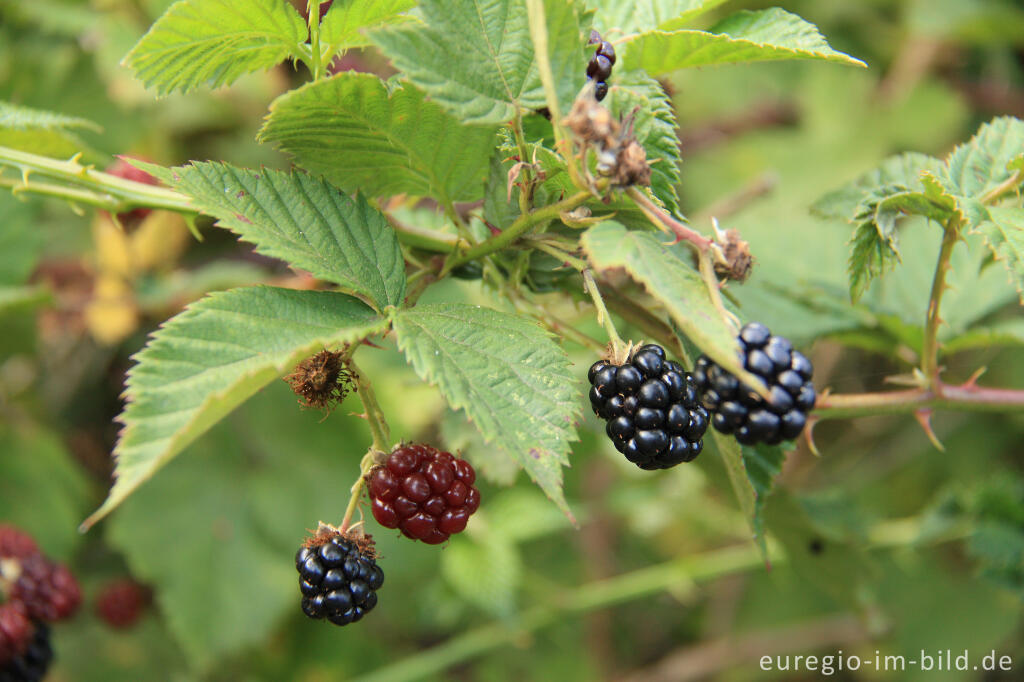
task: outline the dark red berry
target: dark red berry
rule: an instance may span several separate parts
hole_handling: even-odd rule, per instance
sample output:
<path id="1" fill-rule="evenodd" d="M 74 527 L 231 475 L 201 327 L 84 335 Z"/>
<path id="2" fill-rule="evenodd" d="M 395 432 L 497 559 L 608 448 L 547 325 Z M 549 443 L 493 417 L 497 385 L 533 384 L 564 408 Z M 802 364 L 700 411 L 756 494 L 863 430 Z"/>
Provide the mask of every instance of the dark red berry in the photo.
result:
<path id="1" fill-rule="evenodd" d="M 334 529 L 323 529 L 296 553 L 295 561 L 302 595 L 301 609 L 310 619 L 323 619 L 340 626 L 358 621 L 377 604 L 376 590 L 382 586 L 384 579 L 383 570 L 377 565 L 372 540 L 367 536 L 347 536 Z"/>
<path id="2" fill-rule="evenodd" d="M 148 590 L 131 579 L 122 579 L 110 582 L 103 587 L 96 598 L 95 607 L 97 615 L 106 623 L 113 628 L 124 629 L 130 628 L 137 623 L 149 602 L 150 596 Z"/>
<path id="3" fill-rule="evenodd" d="M 33 538 L 16 527 L 9 524 L 0 524 L 0 557 L 7 558 L 23 559 L 40 553 L 38 546 Z"/>
<path id="4" fill-rule="evenodd" d="M 82 598 L 81 591 L 77 581 L 65 565 L 52 563 L 40 554 L 21 561 L 20 574 L 11 591 L 11 599 L 22 601 L 32 619 L 53 622 L 63 620 L 69 617 L 77 610 Z"/>
<path id="5" fill-rule="evenodd" d="M 33 625 L 23 604 L 17 601 L 0 604 L 0 670 L 11 660 L 20 657 L 27 649 L 33 634 Z"/>
<path id="6" fill-rule="evenodd" d="M 373 517 L 384 527 L 400 529 L 405 536 L 431 544 L 443 543 L 451 534 L 463 531 L 469 517 L 479 506 L 479 493 L 473 485 L 476 473 L 470 463 L 427 445 L 409 444 L 396 448 L 383 464 L 373 469 L 367 480 Z M 607 388 L 615 380 L 614 366 L 594 364 L 590 373 L 594 380 Z"/>

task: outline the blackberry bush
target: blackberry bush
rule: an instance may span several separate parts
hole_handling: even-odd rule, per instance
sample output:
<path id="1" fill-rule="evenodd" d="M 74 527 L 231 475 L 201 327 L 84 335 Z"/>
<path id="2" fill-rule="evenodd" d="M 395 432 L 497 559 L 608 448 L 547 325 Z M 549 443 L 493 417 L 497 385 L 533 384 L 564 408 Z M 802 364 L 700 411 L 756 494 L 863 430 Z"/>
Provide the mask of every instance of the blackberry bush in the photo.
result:
<path id="1" fill-rule="evenodd" d="M 335 625 L 343 626 L 360 620 L 377 605 L 377 591 L 384 583 L 384 571 L 377 565 L 372 543 L 366 536 L 357 539 L 354 535 L 347 536 L 335 530 L 322 531 L 300 548 L 295 557 L 296 568 L 299 573 L 299 585 L 302 596 L 301 609 L 310 619 L 325 619 Z"/>
<path id="2" fill-rule="evenodd" d="M 746 384 L 705 356 L 701 356 L 695 366 L 694 373 L 704 407 L 713 412 L 712 425 L 721 433 L 734 435 L 740 443 L 750 445 L 762 442 L 772 445 L 799 437 L 816 402 L 816 392 L 811 382 L 813 367 L 809 360 L 784 337 L 773 334 L 761 323 L 751 322 L 743 327 L 739 336 L 743 367 L 764 379 L 770 394 L 767 400 Z"/>
<path id="3" fill-rule="evenodd" d="M 703 449 L 703 436 L 708 426 L 708 412 L 699 404 L 695 381 L 677 362 L 667 360 L 662 346 L 648 344 L 637 349 L 625 364 L 618 366 L 603 360 L 593 363 L 587 375 L 591 385 L 589 396 L 593 412 L 606 421 L 606 432 L 617 450 L 642 469 L 663 469 L 694 460 Z"/>
<path id="4" fill-rule="evenodd" d="M 398 528 L 407 537 L 431 544 L 439 544 L 465 529 L 468 519 L 480 505 L 479 491 L 473 485 L 476 475 L 472 466 L 466 461 L 427 445 L 408 444 L 397 447 L 387 458 L 384 464 L 376 467 L 369 473 L 368 486 L 374 519 L 387 528 Z"/>

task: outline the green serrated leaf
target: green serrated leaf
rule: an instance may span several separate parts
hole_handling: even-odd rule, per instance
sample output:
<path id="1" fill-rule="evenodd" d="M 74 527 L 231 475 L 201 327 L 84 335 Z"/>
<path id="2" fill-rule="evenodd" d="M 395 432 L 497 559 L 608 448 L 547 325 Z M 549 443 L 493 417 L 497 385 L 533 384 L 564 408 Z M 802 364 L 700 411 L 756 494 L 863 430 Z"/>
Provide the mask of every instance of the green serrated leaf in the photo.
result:
<path id="1" fill-rule="evenodd" d="M 75 129 L 88 130 L 95 132 L 102 132 L 102 127 L 95 123 L 84 118 L 74 117 L 39 109 L 12 104 L 4 101 L 0 101 L 0 129 L 6 129 L 26 131 L 31 130 L 45 130 L 49 131 Z"/>
<path id="2" fill-rule="evenodd" d="M 404 263 L 396 235 L 384 216 L 359 195 L 353 200 L 325 181 L 301 172 L 290 173 L 266 169 L 255 171 L 215 162 L 194 162 L 171 170 L 145 167 L 177 190 L 187 194 L 201 211 L 218 219 L 218 224 L 254 244 L 258 252 L 279 259 L 367 298 L 378 310 L 403 303 L 406 286 Z"/>
<path id="3" fill-rule="evenodd" d="M 872 199 L 890 193 L 884 188 L 892 188 L 892 191 L 923 191 L 924 187 L 921 181 L 921 171 L 929 171 L 939 178 L 944 173 L 944 163 L 940 160 L 922 153 L 911 152 L 892 156 L 886 159 L 876 168 L 860 176 L 853 182 L 818 199 L 812 206 L 812 212 L 822 217 L 854 221 Z"/>
<path id="4" fill-rule="evenodd" d="M 495 128 L 465 126 L 410 85 L 399 86 L 389 93 L 383 82 L 372 74 L 345 72 L 329 79 L 314 82 L 284 95 L 276 100 L 260 133 L 260 140 L 273 142 L 284 151 L 294 155 L 299 165 L 326 178 L 346 191 L 361 191 L 372 196 L 383 196 L 404 193 L 416 196 L 432 196 L 444 203 L 476 200 L 482 196 L 488 160 L 494 148 Z"/>
<path id="5" fill-rule="evenodd" d="M 777 8 L 755 11 L 742 11 L 723 20 L 707 31 L 688 30 L 668 31 L 649 31 L 628 39 L 623 46 L 623 62 L 634 68 L 642 68 L 653 77 L 686 68 L 716 64 L 799 59 L 813 59 L 831 61 L 860 66 L 866 66 L 862 61 L 832 49 L 814 26 L 797 16 Z"/>
<path id="6" fill-rule="evenodd" d="M 660 240 L 666 237 L 646 232 L 628 231 L 615 221 L 606 221 L 589 229 L 582 237 L 581 243 L 592 264 L 598 269 L 624 268 L 633 279 L 641 283 L 653 297 L 663 304 L 673 320 L 693 343 L 722 367 L 752 386 L 762 385 L 763 381 L 744 370 L 739 361 L 739 347 L 735 336 L 709 298 L 705 284 L 698 272 L 685 260 L 688 256 L 683 245 L 667 245 Z"/>
<path id="7" fill-rule="evenodd" d="M 452 540 L 441 558 L 441 572 L 453 590 L 478 607 L 494 615 L 510 616 L 514 609 L 516 592 L 522 579 L 522 560 L 516 548 L 503 539 L 489 535 L 484 542 L 477 542 L 461 536 Z"/>
<path id="8" fill-rule="evenodd" d="M 943 342 L 942 352 L 949 354 L 966 350 L 990 348 L 1002 346 L 1024 346 L 1024 319 L 1007 319 L 989 325 L 973 328 L 962 334 Z"/>
<path id="9" fill-rule="evenodd" d="M 570 514 L 562 489 L 562 466 L 568 464 L 569 443 L 576 438 L 574 424 L 580 412 L 578 381 L 565 354 L 546 332 L 529 319 L 476 306 L 460 304 L 435 304 L 398 311 L 393 320 L 398 345 L 421 378 L 436 385 L 453 409 L 464 409 L 488 442 L 507 452 L 566 514 Z"/>
<path id="10" fill-rule="evenodd" d="M 771 492 L 775 479 L 781 471 L 786 454 L 782 446 L 770 446 L 761 444 L 753 447 L 747 446 L 742 447 L 742 456 L 745 470 L 755 494 L 754 510 L 751 525 L 757 541 L 764 547 L 764 525 L 763 512 L 767 495 Z"/>
<path id="11" fill-rule="evenodd" d="M 480 125 L 496 125 L 512 120 L 518 108 L 535 109 L 545 105 L 545 98 L 537 70 L 529 28 L 525 0 L 424 0 L 419 7 L 425 25 L 387 27 L 372 32 L 369 37 L 413 83 L 435 101 L 465 123 Z M 552 49 L 552 67 L 555 74 L 566 76 L 559 84 L 559 100 L 571 97 L 582 84 L 583 74 L 577 62 L 571 72 L 567 66 L 577 54 L 582 59 L 582 47 L 586 40 L 577 20 L 575 27 L 567 17 L 580 15 L 575 0 L 568 11 L 553 12 L 556 23 L 549 22 L 549 45 Z"/>
<path id="12" fill-rule="evenodd" d="M 988 219 L 980 222 L 975 229 L 981 234 L 997 260 L 1001 261 L 1009 272 L 1011 281 L 1018 292 L 1021 302 L 1024 303 L 1024 208 L 1006 206 L 987 208 Z"/>
<path id="13" fill-rule="evenodd" d="M 293 367 L 301 359 L 326 346 L 351 342 L 385 329 L 387 323 L 359 300 L 334 292 L 299 291 L 260 286 L 212 294 L 194 304 L 164 324 L 134 358 L 136 364 L 129 372 L 126 391 L 127 405 L 119 419 L 124 425 L 115 450 L 117 478 L 104 504 L 82 524 L 87 528 L 111 511 L 174 456 L 265 385 Z"/>
<path id="14" fill-rule="evenodd" d="M 980 197 L 1010 177 L 1014 171 L 1009 166 L 1021 155 L 1024 145 L 1024 121 L 1009 116 L 997 118 L 981 126 L 976 134 L 967 142 L 955 148 L 947 160 L 948 169 L 944 178 L 953 193 L 967 197 Z"/>
<path id="15" fill-rule="evenodd" d="M 94 132 L 102 132 L 102 127 L 88 120 L 43 110 L 20 106 L 0 101 L 0 146 L 27 151 L 54 158 L 67 158 L 78 152 L 85 152 L 93 156 L 93 150 L 81 140 L 74 131 L 83 130 Z"/>
<path id="16" fill-rule="evenodd" d="M 281 560 L 294 554 L 304 532 L 319 519 L 336 519 L 340 491 L 347 491 L 363 451 L 354 444 L 368 444 L 368 434 L 363 421 L 336 416 L 323 422 L 319 412 L 299 410 L 285 382 L 275 381 L 220 423 L 166 467 L 140 493 L 129 498 L 106 523 L 105 538 L 126 560 L 133 576 L 153 586 L 159 597 L 160 621 L 168 626 L 164 638 L 179 645 L 190 661 L 192 679 L 245 648 L 259 646 L 296 614 L 295 573 L 289 562 Z M 164 675 L 99 677 L 86 679 L 169 679 Z"/>
<path id="17" fill-rule="evenodd" d="M 214 87 L 230 84 L 244 74 L 273 67 L 289 57 L 296 57 L 301 53 L 300 46 L 307 41 L 307 28 L 301 17 L 288 3 L 277 0 L 179 0 L 166 11 L 125 57 L 124 62 L 146 86 L 154 88 L 161 96 L 176 91 L 186 92 L 202 85 Z"/>
<path id="18" fill-rule="evenodd" d="M 674 30 L 683 26 L 701 14 L 708 12 L 727 0 L 608 0 L 601 3 L 595 14 L 594 25 L 608 39 L 615 39 L 638 32 L 656 29 L 667 30 Z"/>
<path id="19" fill-rule="evenodd" d="M 659 82 L 638 70 L 615 75 L 609 93 L 607 106 L 618 117 L 626 116 L 635 111 L 635 133 L 638 140 L 644 147 L 651 167 L 651 190 L 667 209 L 674 213 L 679 211 L 676 187 L 680 181 L 680 164 L 682 160 L 677 133 L 675 112 L 670 99 Z"/>
<path id="20" fill-rule="evenodd" d="M 321 20 L 320 29 L 321 46 L 326 48 L 324 52 L 326 62 L 340 51 L 369 45 L 370 41 L 365 36 L 365 30 L 388 24 L 392 24 L 407 19 L 400 15 L 416 5 L 416 0 L 376 0 L 369 2 L 362 0 L 336 0 Z"/>

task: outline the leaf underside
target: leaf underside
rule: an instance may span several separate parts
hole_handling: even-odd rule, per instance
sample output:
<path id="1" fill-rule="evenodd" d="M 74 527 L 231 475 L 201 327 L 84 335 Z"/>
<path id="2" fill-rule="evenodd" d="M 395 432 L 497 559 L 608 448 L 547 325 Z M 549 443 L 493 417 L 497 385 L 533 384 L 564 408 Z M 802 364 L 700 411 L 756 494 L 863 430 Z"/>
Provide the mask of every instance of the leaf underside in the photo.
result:
<path id="1" fill-rule="evenodd" d="M 382 330 L 387 323 L 359 300 L 339 293 L 292 290 L 261 286 L 211 294 L 185 309 L 154 333 L 146 347 L 133 357 L 136 363 L 129 373 L 125 395 L 128 403 L 119 419 L 124 425 L 114 452 L 116 459 L 116 480 L 104 504 L 82 524 L 86 529 L 107 514 L 174 456 L 256 392 L 295 365 L 301 359 L 325 347 L 349 343 Z"/>

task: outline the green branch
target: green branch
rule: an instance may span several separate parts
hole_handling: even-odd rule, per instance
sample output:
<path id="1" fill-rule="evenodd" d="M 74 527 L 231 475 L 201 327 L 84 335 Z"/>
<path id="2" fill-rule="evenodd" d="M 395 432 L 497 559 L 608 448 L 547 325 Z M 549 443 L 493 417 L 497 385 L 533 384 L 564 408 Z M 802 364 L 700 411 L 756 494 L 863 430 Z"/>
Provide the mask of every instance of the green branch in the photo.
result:
<path id="1" fill-rule="evenodd" d="M 937 409 L 979 412 L 1003 412 L 1024 410 L 1024 390 L 977 387 L 973 380 L 961 385 L 949 385 L 939 382 L 935 388 L 921 388 L 877 393 L 825 395 L 819 397 L 813 415 L 819 419 L 848 418 L 889 414 L 906 414 L 925 409 Z"/>
<path id="2" fill-rule="evenodd" d="M 447 275 L 453 268 L 508 247 L 520 237 L 536 226 L 558 218 L 562 212 L 570 211 L 587 201 L 592 196 L 587 192 L 579 192 L 556 203 L 548 205 L 521 216 L 514 221 L 508 228 L 487 240 L 474 246 L 460 254 L 453 254 L 448 259 L 441 273 L 441 277 Z"/>
<path id="3" fill-rule="evenodd" d="M 83 203 L 118 213 L 140 207 L 167 210 L 190 215 L 198 214 L 189 197 L 174 190 L 125 179 L 96 170 L 91 166 L 79 163 L 77 155 L 66 161 L 58 160 L 0 146 L 0 168 L 5 166 L 17 169 L 21 179 L 0 178 L 0 185 L 10 187 L 15 193 L 27 193 L 65 199 L 73 203 Z M 67 185 L 34 182 L 31 175 L 38 175 Z"/>
<path id="4" fill-rule="evenodd" d="M 944 227 L 944 234 L 930 294 L 923 345 L 921 370 L 929 386 L 938 389 L 941 385 L 938 378 L 939 371 L 938 366 L 938 329 L 941 323 L 940 311 L 941 299 L 946 287 L 946 275 L 950 268 L 950 261 L 953 249 L 959 237 L 959 219 L 953 215 Z"/>
<path id="5" fill-rule="evenodd" d="M 323 63 L 323 56 L 321 52 L 319 35 L 320 21 L 320 0 L 307 0 L 308 20 L 308 25 L 310 37 L 310 64 L 312 75 L 314 80 L 319 80 L 323 75 L 324 70 Z"/>

